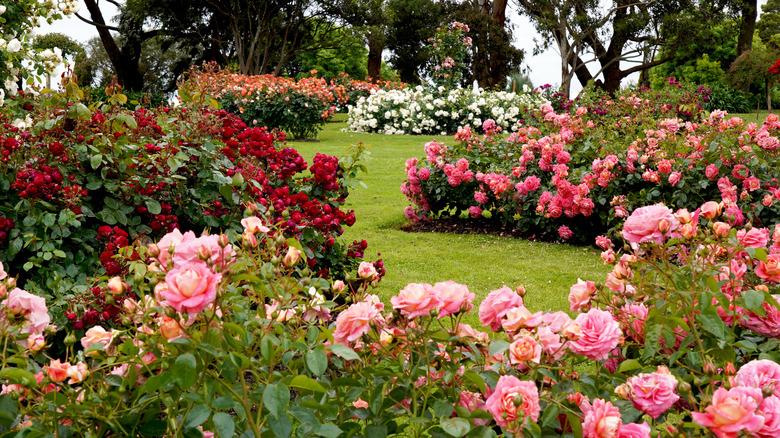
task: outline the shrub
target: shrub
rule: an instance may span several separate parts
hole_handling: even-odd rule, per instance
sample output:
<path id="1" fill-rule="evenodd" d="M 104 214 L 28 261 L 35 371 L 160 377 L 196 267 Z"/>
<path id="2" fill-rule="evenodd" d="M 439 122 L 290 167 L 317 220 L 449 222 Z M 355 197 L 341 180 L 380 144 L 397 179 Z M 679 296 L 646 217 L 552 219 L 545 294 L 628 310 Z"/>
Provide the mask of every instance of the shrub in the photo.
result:
<path id="1" fill-rule="evenodd" d="M 365 241 L 349 245 L 340 239 L 344 227 L 354 224 L 355 212 L 342 209 L 349 190 L 344 182 L 353 181 L 362 163 L 360 147 L 345 161 L 318 153 L 310 167 L 295 150 L 286 146 L 283 133 L 248 127 L 233 114 L 194 104 L 176 108 L 138 109 L 132 112 L 117 106 L 127 98 L 115 93 L 110 100 L 115 103 L 91 110 L 79 101 L 83 94 L 74 83 L 68 83 L 66 94 L 50 93 L 35 99 L 27 95 L 10 103 L 0 115 L 2 156 L 0 167 L 0 249 L 3 261 L 12 262 L 13 272 L 21 274 L 19 286 L 51 298 L 56 325 L 63 326 L 66 312 L 71 323 L 86 327 L 103 320 L 113 321 L 118 311 L 90 278 L 102 275 L 115 276 L 129 271 L 129 262 L 138 258 L 135 243 L 156 239 L 174 229 L 199 233 L 208 228 L 227 231 L 240 229 L 239 222 L 247 208 L 262 214 L 287 235 L 301 240 L 310 268 L 317 276 L 342 278 L 357 267 L 365 249 Z"/>
<path id="2" fill-rule="evenodd" d="M 355 106 L 349 108 L 348 129 L 357 132 L 374 132 L 386 134 L 433 134 L 437 135 L 455 132 L 459 127 L 466 126 L 481 127 L 483 121 L 492 118 L 501 126 L 507 129 L 527 116 L 527 111 L 545 102 L 527 87 L 520 93 L 482 91 L 477 93 L 467 89 L 455 89 L 449 90 L 442 87 L 432 91 L 417 85 L 414 89 L 408 88 L 396 90 L 380 90 L 373 92 L 368 98 L 360 98 Z"/>
<path id="3" fill-rule="evenodd" d="M 168 235 L 141 255 L 146 274 L 109 280 L 110 290 L 133 290 L 140 299 L 124 301 L 122 331 L 96 327 L 81 337 L 67 337 L 68 356 L 54 359 L 44 355 L 49 336 L 45 302 L 14 287 L 12 279 L 2 277 L 1 326 L 7 339 L 1 351 L 0 428 L 26 434 L 55 430 L 64 435 L 133 435 L 233 436 L 238 429 L 246 436 L 342 436 L 546 436 L 629 437 L 724 436 L 724 430 L 743 430 L 755 436 L 776 436 L 778 429 L 778 350 L 777 261 L 780 233 L 758 228 L 724 227 L 729 219 L 712 201 L 691 213 L 658 204 L 634 211 L 623 227 L 628 253 L 610 255 L 612 241 L 599 239 L 614 267 L 603 285 L 581 280 L 569 290 L 574 319 L 564 312 L 531 312 L 524 304 L 525 289 L 504 287 L 491 292 L 478 306 L 479 321 L 493 333 L 479 332 L 461 320 L 474 306 L 474 294 L 458 283 L 409 284 L 385 305 L 369 292 L 377 277 L 376 266 L 364 263 L 357 278 L 346 283 L 310 278 L 303 262 L 275 228 L 258 217 L 245 217 L 241 243 L 217 234 L 178 244 L 182 236 Z M 332 291 L 345 295 L 348 304 L 338 305 L 323 297 Z"/>
<path id="4" fill-rule="evenodd" d="M 548 104 L 534 118 L 536 126 L 522 126 L 505 139 L 494 122 L 485 121 L 485 136 L 479 137 L 466 128 L 456 134 L 457 144 L 448 146 L 434 141 L 425 145 L 426 160 L 409 159 L 406 166 L 407 180 L 400 189 L 415 206 L 407 208 L 407 216 L 415 220 L 466 213 L 478 217 L 487 212 L 491 219 L 529 235 L 584 242 L 615 227 L 629 210 L 660 201 L 675 207 L 692 209 L 706 199 L 727 199 L 747 212 L 740 222 L 769 223 L 776 217 L 778 205 L 778 117 L 771 114 L 761 126 L 745 123 L 738 118 L 726 119 L 720 110 L 698 123 L 672 118 L 653 121 L 656 109 L 652 102 L 637 97 L 621 98 L 603 103 L 608 115 L 592 114 L 584 107 L 579 107 L 574 115 L 555 113 Z M 668 114 L 677 114 L 673 106 L 663 110 Z"/>

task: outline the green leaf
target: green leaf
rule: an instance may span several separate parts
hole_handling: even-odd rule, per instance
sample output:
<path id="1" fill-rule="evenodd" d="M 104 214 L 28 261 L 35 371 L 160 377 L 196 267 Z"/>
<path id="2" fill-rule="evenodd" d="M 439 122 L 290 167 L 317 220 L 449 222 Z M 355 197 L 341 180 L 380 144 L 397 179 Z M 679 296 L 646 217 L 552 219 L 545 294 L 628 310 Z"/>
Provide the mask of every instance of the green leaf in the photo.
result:
<path id="1" fill-rule="evenodd" d="M 42 220 L 43 224 L 48 228 L 50 228 L 55 224 L 56 220 L 56 215 L 55 215 L 51 213 L 45 213 Z"/>
<path id="2" fill-rule="evenodd" d="M 211 413 L 211 409 L 207 406 L 202 404 L 200 404 L 193 407 L 188 414 L 183 424 L 186 427 L 196 427 L 204 423 L 209 417 Z"/>
<path id="3" fill-rule="evenodd" d="M 493 356 L 497 354 L 502 354 L 508 349 L 510 345 L 508 342 L 502 340 L 498 340 L 492 342 L 489 349 L 489 356 Z"/>
<path id="4" fill-rule="evenodd" d="M 695 317 L 705 330 L 720 340 L 726 340 L 728 328 L 712 306 L 710 307 Z"/>
<path id="5" fill-rule="evenodd" d="M 365 432 L 364 436 L 374 438 L 383 438 L 387 437 L 387 425 L 367 425 L 365 428 Z"/>
<path id="6" fill-rule="evenodd" d="M 317 348 L 317 349 L 309 351 L 306 355 L 306 362 L 307 366 L 312 373 L 316 376 L 320 376 L 326 371 L 328 363 L 327 356 L 322 347 Z"/>
<path id="7" fill-rule="evenodd" d="M 291 436 L 292 430 L 292 424 L 290 418 L 287 414 L 283 414 L 279 417 L 269 422 L 269 426 L 276 437 L 281 438 L 287 438 Z"/>
<path id="8" fill-rule="evenodd" d="M 762 307 L 764 300 L 764 296 L 763 292 L 756 290 L 747 290 L 743 295 L 745 301 L 745 305 L 746 309 L 751 310 L 756 310 Z"/>
<path id="9" fill-rule="evenodd" d="M 159 202 L 155 200 L 150 198 L 151 199 L 146 199 L 145 202 L 144 202 L 149 213 L 152 214 L 156 215 L 161 213 L 161 206 Z"/>
<path id="10" fill-rule="evenodd" d="M 10 429 L 13 424 L 16 420 L 18 412 L 18 405 L 16 401 L 8 394 L 0 395 L 0 426 L 6 429 Z"/>
<path id="11" fill-rule="evenodd" d="M 161 436 L 165 434 L 167 430 L 167 423 L 161 420 L 154 419 L 142 425 L 139 429 L 139 433 L 144 436 Z"/>
<path id="12" fill-rule="evenodd" d="M 290 382 L 290 387 L 293 387 L 323 393 L 327 391 L 321 384 L 310 378 L 304 375 L 296 375 Z"/>
<path id="13" fill-rule="evenodd" d="M 25 387 L 32 386 L 37 386 L 37 381 L 32 373 L 26 370 L 19 368 L 5 368 L 0 371 L 0 380 L 9 380 L 10 382 L 18 384 Z"/>
<path id="14" fill-rule="evenodd" d="M 634 359 L 629 359 L 622 362 L 621 363 L 619 367 L 618 372 L 622 373 L 623 372 L 637 369 L 641 369 L 642 367 L 641 363 L 638 360 Z"/>
<path id="15" fill-rule="evenodd" d="M 350 348 L 342 344 L 334 343 L 328 347 L 332 352 L 343 359 L 348 360 L 356 360 L 360 357 Z"/>
<path id="16" fill-rule="evenodd" d="M 445 432 L 454 437 L 460 438 L 461 437 L 468 433 L 471 428 L 471 425 L 469 421 L 465 419 L 456 417 L 452 418 L 440 417 L 440 425 Z"/>
<path id="17" fill-rule="evenodd" d="M 333 424 L 322 424 L 319 428 L 317 432 L 318 435 L 328 438 L 336 438 L 341 435 L 343 431 L 340 428 Z"/>
<path id="18" fill-rule="evenodd" d="M 290 392 L 288 387 L 282 383 L 268 384 L 263 392 L 263 402 L 271 414 L 276 418 L 281 417 L 290 400 Z"/>
<path id="19" fill-rule="evenodd" d="M 194 382 L 196 378 L 196 358 L 190 353 L 184 353 L 176 359 L 173 368 L 174 377 L 176 381 L 182 389 L 188 389 Z"/>
<path id="20" fill-rule="evenodd" d="M 577 415 L 567 411 L 566 416 L 575 438 L 583 438 L 583 430 L 581 421 Z"/>
<path id="21" fill-rule="evenodd" d="M 228 414 L 223 412 L 215 413 L 212 419 L 215 426 L 215 432 L 218 437 L 223 438 L 233 437 L 235 432 L 235 424 L 232 416 Z"/>
<path id="22" fill-rule="evenodd" d="M 102 162 L 103 156 L 102 154 L 96 154 L 91 157 L 90 162 L 92 169 L 96 169 L 100 166 Z"/>

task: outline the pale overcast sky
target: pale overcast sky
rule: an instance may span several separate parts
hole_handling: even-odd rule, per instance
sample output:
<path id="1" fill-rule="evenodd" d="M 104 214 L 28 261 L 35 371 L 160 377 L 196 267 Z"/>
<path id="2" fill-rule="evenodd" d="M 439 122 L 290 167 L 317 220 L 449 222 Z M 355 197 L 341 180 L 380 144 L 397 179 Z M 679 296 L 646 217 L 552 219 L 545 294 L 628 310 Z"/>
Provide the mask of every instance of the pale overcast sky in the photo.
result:
<path id="1" fill-rule="evenodd" d="M 510 2 L 509 20 L 514 26 L 514 44 L 525 51 L 525 65 L 530 68 L 530 78 L 535 86 L 549 83 L 555 86 L 560 85 L 560 59 L 557 51 L 550 49 L 539 55 L 533 56 L 534 38 L 539 38 L 538 34 L 527 18 L 519 16 L 516 10 L 515 2 Z M 67 35 L 84 44 L 91 38 L 98 36 L 94 27 L 84 23 L 74 16 L 70 18 L 56 22 L 51 26 L 45 26 L 39 30 L 39 33 L 59 32 Z M 104 1 L 100 3 L 107 21 L 116 13 L 116 7 Z M 578 93 L 581 87 L 576 78 L 572 80 L 572 94 Z M 88 18 L 88 12 L 82 0 L 81 5 L 81 15 Z M 624 80 L 624 84 L 638 80 L 638 73 Z M 765 4 L 768 0 L 759 0 L 759 15 L 761 5 Z"/>

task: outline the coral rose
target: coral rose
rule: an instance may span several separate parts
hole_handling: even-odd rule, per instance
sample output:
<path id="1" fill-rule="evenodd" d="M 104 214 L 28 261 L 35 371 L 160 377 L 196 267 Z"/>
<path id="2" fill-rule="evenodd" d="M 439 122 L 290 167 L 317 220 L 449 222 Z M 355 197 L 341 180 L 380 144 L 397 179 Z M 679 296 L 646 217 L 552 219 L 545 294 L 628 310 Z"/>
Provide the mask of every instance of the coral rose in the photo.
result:
<path id="1" fill-rule="evenodd" d="M 160 295 L 166 305 L 170 306 L 179 312 L 186 312 L 191 316 L 200 312 L 216 299 L 216 288 L 223 275 L 213 272 L 202 262 L 193 262 L 176 267 L 167 273 L 165 279 L 166 289 L 161 291 Z"/>
<path id="2" fill-rule="evenodd" d="M 439 290 L 426 283 L 421 284 L 415 283 L 410 283 L 395 296 L 390 299 L 392 306 L 402 314 L 409 318 L 414 318 L 420 316 L 429 316 L 432 310 L 440 307 L 443 302 L 439 294 Z"/>
<path id="3" fill-rule="evenodd" d="M 760 261 L 758 266 L 756 267 L 755 272 L 759 277 L 766 281 L 774 282 L 775 283 L 780 282 L 780 254 L 769 254 L 766 261 Z"/>
<path id="4" fill-rule="evenodd" d="M 526 335 L 520 337 L 509 346 L 509 355 L 510 363 L 515 364 L 523 364 L 529 361 L 537 363 L 540 363 L 542 348 L 540 344 L 530 336 Z"/>
<path id="5" fill-rule="evenodd" d="M 586 409 L 585 416 L 583 422 L 583 436 L 589 438 L 617 438 L 622 424 L 621 415 L 619 409 L 607 401 L 600 399 L 594 399 L 592 405 Z"/>
<path id="6" fill-rule="evenodd" d="M 540 413 L 539 396 L 536 385 L 530 381 L 522 381 L 513 376 L 504 375 L 500 377 L 493 392 L 485 402 L 485 411 L 491 413 L 497 424 L 509 432 L 516 432 L 521 428 L 526 418 L 530 418 L 533 423 L 537 421 Z M 523 400 L 516 406 L 515 400 L 518 395 Z"/>
<path id="7" fill-rule="evenodd" d="M 241 220 L 241 223 L 247 233 L 251 233 L 253 234 L 259 232 L 264 234 L 269 232 L 271 229 L 265 226 L 263 220 L 256 216 L 251 216 Z"/>
<path id="8" fill-rule="evenodd" d="M 475 298 L 475 294 L 470 292 L 467 286 L 450 281 L 436 283 L 433 287 L 437 290 L 442 303 L 439 313 L 439 318 L 457 314 L 462 311 L 466 313 L 473 308 L 473 301 Z"/>
<path id="9" fill-rule="evenodd" d="M 618 323 L 609 312 L 604 311 L 597 308 L 594 308 L 584 314 L 578 315 L 574 322 L 580 327 L 582 334 L 577 340 L 569 343 L 569 349 L 573 352 L 587 357 L 592 360 L 601 360 L 606 359 L 611 351 L 620 344 L 622 337 L 622 332 Z"/>
<path id="10" fill-rule="evenodd" d="M 362 336 L 370 331 L 370 324 L 380 318 L 380 314 L 375 305 L 367 302 L 359 302 L 352 305 L 346 310 L 340 313 L 336 320 L 336 329 L 333 334 L 335 342 L 345 345 L 356 341 Z"/>
<path id="11" fill-rule="evenodd" d="M 704 409 L 707 413 L 691 412 L 693 419 L 699 424 L 708 428 L 720 438 L 735 438 L 742 433 L 752 434 L 761 429 L 764 423 L 764 418 L 756 412 L 763 399 L 761 390 L 756 388 L 740 387 L 734 387 L 730 389 L 718 388 L 714 393 L 711 405 Z"/>
<path id="12" fill-rule="evenodd" d="M 114 330 L 110 331 L 106 331 L 103 327 L 99 326 L 94 326 L 87 331 L 80 341 L 84 349 L 88 348 L 92 345 L 98 343 L 103 343 L 103 349 L 107 348 L 110 344 L 112 340 L 112 337 L 116 331 Z"/>
<path id="13" fill-rule="evenodd" d="M 71 366 L 69 362 L 61 363 L 59 359 L 58 359 L 50 362 L 50 363 L 45 369 L 48 376 L 53 382 L 63 382 L 68 376 L 68 370 Z"/>
<path id="14" fill-rule="evenodd" d="M 490 326 L 491 330 L 496 331 L 502 327 L 502 323 L 501 318 L 506 314 L 508 310 L 514 307 L 522 306 L 524 302 L 521 296 L 506 286 L 504 286 L 500 289 L 490 292 L 480 304 L 478 313 L 480 321 L 484 326 Z"/>
<path id="15" fill-rule="evenodd" d="M 578 312 L 590 302 L 590 298 L 596 291 L 595 283 L 592 281 L 584 281 L 578 278 L 576 284 L 571 286 L 568 298 L 570 305 L 570 310 L 573 312 Z"/>
<path id="16" fill-rule="evenodd" d="M 628 241 L 633 243 L 654 242 L 659 245 L 663 243 L 665 235 L 679 227 L 679 223 L 674 215 L 672 210 L 662 204 L 653 205 L 639 208 L 633 211 L 624 224 L 622 233 L 624 238 Z"/>

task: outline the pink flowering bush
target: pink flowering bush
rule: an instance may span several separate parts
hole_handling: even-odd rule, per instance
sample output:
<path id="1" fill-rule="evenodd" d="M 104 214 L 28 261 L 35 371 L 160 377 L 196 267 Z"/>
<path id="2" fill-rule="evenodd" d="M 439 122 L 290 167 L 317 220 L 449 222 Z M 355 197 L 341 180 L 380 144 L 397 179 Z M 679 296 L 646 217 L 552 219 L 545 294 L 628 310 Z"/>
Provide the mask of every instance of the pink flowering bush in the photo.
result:
<path id="1" fill-rule="evenodd" d="M 605 236 L 597 239 L 613 269 L 603 281 L 579 280 L 570 290 L 573 313 L 529 310 L 524 286 L 494 289 L 478 304 L 467 286 L 451 282 L 407 285 L 384 303 L 373 292 L 377 267 L 362 266 L 359 276 L 333 282 L 311 275 L 297 241 L 285 239 L 279 227 L 258 216 L 244 218 L 242 234 L 193 236 L 172 232 L 140 251 L 127 276 L 108 280 L 107 291 L 132 290 L 137 298 L 122 298 L 119 328 L 94 327 L 85 333 L 68 332 L 63 353 L 56 356 L 54 329 L 42 315 L 48 302 L 17 289 L 15 277 L 0 274 L 0 335 L 7 340 L 0 351 L 0 433 L 27 434 L 57 430 L 73 436 L 232 436 L 239 431 L 256 436 L 322 435 L 327 436 L 495 436 L 518 437 L 569 436 L 604 438 L 779 436 L 780 430 L 780 365 L 778 283 L 761 277 L 759 268 L 770 255 L 780 253 L 780 229 L 735 225 L 719 235 L 712 224 L 726 219 L 728 206 L 707 206 L 714 214 L 672 210 L 677 227 L 659 226 L 660 238 L 634 239 L 630 232 L 622 250 Z M 464 322 L 471 311 L 476 311 L 484 333 Z M 628 215 L 628 224 L 648 215 L 640 208 Z M 327 300 L 338 290 L 342 303 Z M 667 215 L 649 216 L 658 223 Z"/>
<path id="2" fill-rule="evenodd" d="M 630 210 L 662 203 L 670 208 L 685 208 L 692 212 L 704 201 L 726 202 L 728 213 L 726 223 L 733 225 L 751 222 L 759 226 L 770 223 L 780 212 L 780 167 L 777 160 L 780 147 L 780 118 L 771 114 L 760 124 L 750 123 L 714 110 L 708 117 L 682 121 L 672 110 L 653 112 L 654 102 L 635 96 L 624 95 L 608 102 L 604 115 L 595 114 L 583 106 L 572 112 L 556 113 L 548 103 L 513 128 L 508 137 L 488 119 L 483 124 L 484 135 L 479 135 L 469 127 L 461 128 L 455 136 L 455 144 L 445 144 L 434 140 L 425 145 L 425 159 L 411 158 L 406 163 L 406 180 L 400 188 L 412 205 L 405 214 L 414 221 L 433 219 L 453 215 L 493 221 L 525 235 L 576 242 L 589 242 L 598 235 L 618 231 Z M 659 238 L 658 230 L 649 222 L 638 219 L 623 230 L 635 240 Z M 660 208 L 647 210 L 650 215 L 668 215 L 669 211 Z M 661 224 L 657 220 L 655 225 L 674 228 L 675 221 Z"/>

